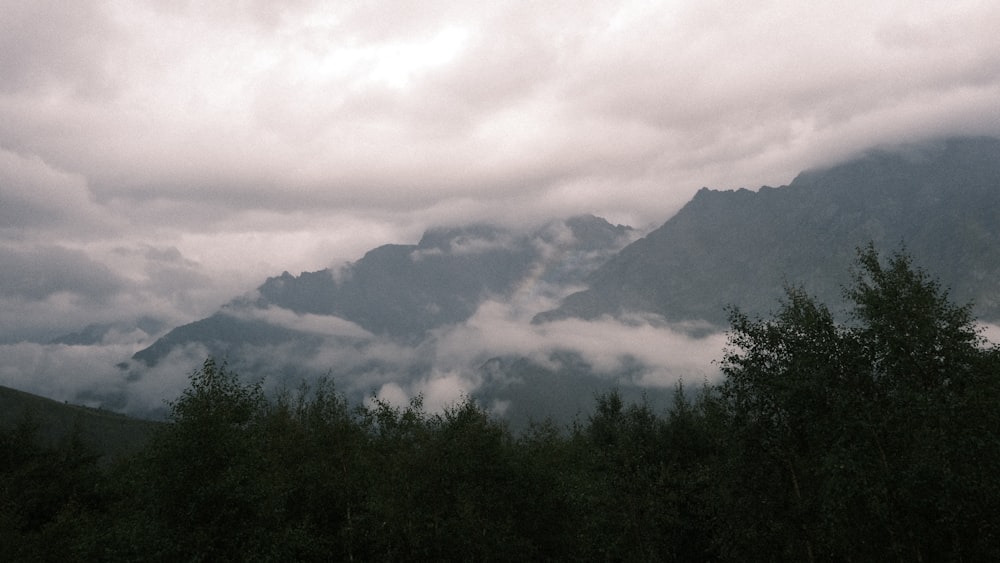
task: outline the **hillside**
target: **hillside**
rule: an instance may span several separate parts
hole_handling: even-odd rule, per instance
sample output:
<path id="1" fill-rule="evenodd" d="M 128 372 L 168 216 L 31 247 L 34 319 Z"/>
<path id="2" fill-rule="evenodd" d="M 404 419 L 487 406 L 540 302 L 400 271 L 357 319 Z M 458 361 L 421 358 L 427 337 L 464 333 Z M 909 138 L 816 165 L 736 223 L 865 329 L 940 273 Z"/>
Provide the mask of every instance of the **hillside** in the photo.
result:
<path id="1" fill-rule="evenodd" d="M 37 438 L 47 445 L 56 445 L 77 433 L 82 442 L 96 453 L 109 459 L 133 453 L 145 445 L 161 423 L 129 417 L 105 410 L 60 402 L 24 392 L 0 386 L 0 429 L 8 430 L 25 421 L 37 426 Z"/>

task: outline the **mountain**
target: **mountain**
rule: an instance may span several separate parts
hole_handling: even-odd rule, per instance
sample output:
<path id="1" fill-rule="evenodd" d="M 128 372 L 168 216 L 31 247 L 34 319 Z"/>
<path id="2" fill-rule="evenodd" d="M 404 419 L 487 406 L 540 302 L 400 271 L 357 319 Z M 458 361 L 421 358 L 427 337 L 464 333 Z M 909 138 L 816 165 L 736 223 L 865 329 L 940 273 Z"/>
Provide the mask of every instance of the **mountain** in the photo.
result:
<path id="1" fill-rule="evenodd" d="M 385 337 L 402 344 L 416 345 L 434 329 L 468 320 L 485 299 L 506 297 L 528 282 L 540 293 L 553 292 L 570 283 L 579 287 L 584 277 L 633 239 L 633 229 L 592 216 L 579 216 L 525 233 L 488 224 L 429 230 L 416 245 L 390 244 L 373 249 L 356 262 L 296 276 L 289 273 L 267 279 L 253 295 L 235 299 L 210 317 L 174 329 L 150 346 L 134 354 L 133 359 L 152 367 L 173 350 L 192 344 L 204 345 L 209 353 L 222 357 L 249 347 L 290 344 L 303 348 L 318 347 L 317 336 L 293 323 L 274 323 L 274 311 L 290 312 L 299 317 L 310 315 L 344 320 L 339 340 L 363 347 L 370 337 Z"/>
<path id="2" fill-rule="evenodd" d="M 905 249 L 915 262 L 943 283 L 957 302 L 975 301 L 975 313 L 984 320 L 1000 320 L 1000 140 L 991 138 L 958 138 L 867 152 L 857 159 L 824 169 L 803 172 L 785 187 L 720 191 L 704 188 L 666 224 L 630 245 L 588 277 L 588 289 L 569 295 L 557 309 L 537 315 L 535 323 L 568 318 L 586 319 L 637 312 L 655 313 L 670 321 L 706 320 L 722 327 L 726 320 L 726 307 L 735 305 L 752 314 L 765 314 L 775 308 L 786 284 L 800 286 L 831 306 L 842 301 L 840 288 L 848 282 L 856 249 L 871 241 L 882 251 Z"/>
<path id="3" fill-rule="evenodd" d="M 216 313 L 207 318 L 175 328 L 146 348 L 134 354 L 132 359 L 140 361 L 148 366 L 154 365 L 173 350 L 186 345 L 197 343 L 205 346 L 215 355 L 223 357 L 231 350 L 236 350 L 244 346 L 253 346 L 260 347 L 295 342 L 305 346 L 318 343 L 318 339 L 306 332 L 272 324 L 260 319 L 248 318 L 225 310 Z"/>
<path id="4" fill-rule="evenodd" d="M 376 396 L 402 403 L 420 395 L 439 404 L 466 394 L 518 424 L 546 413 L 570 418 L 593 404 L 593 395 L 611 388 L 663 404 L 677 379 L 695 383 L 717 375 L 711 363 L 724 348 L 727 307 L 736 306 L 748 313 L 766 315 L 777 308 L 787 285 L 800 286 L 843 316 L 841 288 L 849 283 L 857 249 L 872 242 L 881 253 L 904 249 L 917 264 L 949 288 L 954 302 L 975 302 L 974 313 L 984 320 L 1000 320 L 1000 139 L 958 138 L 869 151 L 838 165 L 801 173 L 787 186 L 722 191 L 703 188 L 674 216 L 641 239 L 634 230 L 588 215 L 525 230 L 483 224 L 431 229 L 416 243 L 376 247 L 354 263 L 296 275 L 286 272 L 264 281 L 254 293 L 235 298 L 209 317 L 176 328 L 120 366 L 129 384 L 166 373 L 189 372 L 209 355 L 225 360 L 241 375 L 282 387 L 328 375 L 352 401 Z M 101 326 L 77 338 L 99 338 Z"/>
<path id="5" fill-rule="evenodd" d="M 544 269 L 542 282 L 578 282 L 596 262 L 620 247 L 631 231 L 627 226 L 614 226 L 595 216 L 570 218 L 565 224 L 572 235 L 571 240 L 559 242 L 552 228 L 524 235 L 490 225 L 479 225 L 427 231 L 417 245 L 386 245 L 370 251 L 360 261 L 335 274 L 330 269 L 293 276 L 286 272 L 281 277 L 268 279 L 259 289 L 258 307 L 277 306 L 299 313 L 333 315 L 352 321 L 372 333 L 412 341 L 419 339 L 431 329 L 467 320 L 486 296 L 505 296 L 540 264 Z M 543 257 L 541 245 L 556 249 L 558 257 Z"/>
<path id="6" fill-rule="evenodd" d="M 371 332 L 409 340 L 419 338 L 427 331 L 441 325 L 463 321 L 474 313 L 482 297 L 487 294 L 504 294 L 527 273 L 538 254 L 529 241 L 494 226 L 476 226 L 427 232 L 417 245 L 386 245 L 370 251 L 358 262 L 336 277 L 328 270 L 301 274 L 297 279 L 286 272 L 280 277 L 267 280 L 259 289 L 258 307 L 278 306 L 295 312 L 337 316 L 351 321 Z"/>

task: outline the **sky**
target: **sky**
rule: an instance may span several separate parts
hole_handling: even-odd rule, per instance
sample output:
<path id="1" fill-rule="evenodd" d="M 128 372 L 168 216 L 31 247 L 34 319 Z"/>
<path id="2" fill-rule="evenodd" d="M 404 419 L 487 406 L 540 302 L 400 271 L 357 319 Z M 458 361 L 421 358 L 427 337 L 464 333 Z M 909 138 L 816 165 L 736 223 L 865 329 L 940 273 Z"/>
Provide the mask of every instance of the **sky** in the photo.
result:
<path id="1" fill-rule="evenodd" d="M 5 365 L 44 367 L 53 360 L 44 350 L 23 348 L 96 323 L 126 323 L 148 315 L 173 326 L 203 317 L 281 271 L 314 271 L 355 259 L 380 243 L 414 243 L 426 227 L 484 221 L 520 225 L 587 212 L 645 229 L 662 224 L 702 186 L 724 189 L 788 184 L 799 171 L 836 162 L 869 147 L 957 134 L 1000 134 L 1000 3 L 985 1 L 754 1 L 390 2 L 77 0 L 0 0 L 0 342 Z M 124 327 L 116 344 L 126 351 L 141 339 Z"/>

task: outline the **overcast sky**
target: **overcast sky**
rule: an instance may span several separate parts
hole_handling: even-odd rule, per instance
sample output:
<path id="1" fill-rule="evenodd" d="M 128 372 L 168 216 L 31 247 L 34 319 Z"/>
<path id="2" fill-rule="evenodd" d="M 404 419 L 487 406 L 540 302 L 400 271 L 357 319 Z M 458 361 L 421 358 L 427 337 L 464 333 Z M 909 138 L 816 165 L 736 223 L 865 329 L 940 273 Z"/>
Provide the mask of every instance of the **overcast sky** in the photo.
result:
<path id="1" fill-rule="evenodd" d="M 319 269 L 353 259 L 380 243 L 414 242 L 427 225 L 482 220 L 521 222 L 588 212 L 640 227 L 663 223 L 701 187 L 730 188 L 788 184 L 799 170 L 835 161 L 867 146 L 954 134 L 1000 134 L 1000 3 L 989 1 L 857 1 L 473 2 L 162 1 L 0 0 L 0 342 L 48 338 L 86 325 L 152 314 L 177 324 L 200 318 L 270 275 Z"/>

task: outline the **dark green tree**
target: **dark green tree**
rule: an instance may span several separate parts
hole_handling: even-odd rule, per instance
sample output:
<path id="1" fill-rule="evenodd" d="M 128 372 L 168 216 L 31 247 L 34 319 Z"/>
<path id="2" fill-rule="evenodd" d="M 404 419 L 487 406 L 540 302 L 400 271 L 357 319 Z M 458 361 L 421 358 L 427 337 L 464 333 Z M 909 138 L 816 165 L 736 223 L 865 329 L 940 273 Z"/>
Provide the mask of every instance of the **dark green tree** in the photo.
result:
<path id="1" fill-rule="evenodd" d="M 265 559 L 278 544 L 272 533 L 281 529 L 273 519 L 279 512 L 272 502 L 261 438 L 269 405 L 259 384 L 243 384 L 236 373 L 208 358 L 200 369 L 191 374 L 189 386 L 171 406 L 171 423 L 154 438 L 140 467 L 142 491 L 151 525 L 145 540 L 156 547 L 157 558 L 212 561 Z"/>
<path id="2" fill-rule="evenodd" d="M 678 509 L 667 466 L 669 452 L 665 446 L 664 422 L 645 401 L 627 405 L 616 390 L 596 397 L 595 412 L 582 424 L 577 424 L 571 437 L 575 454 L 573 487 L 566 492 L 575 504 L 574 512 L 578 518 L 580 550 L 582 559 L 646 561 L 669 559 L 670 546 L 664 542 L 665 531 L 677 524 Z"/>
<path id="3" fill-rule="evenodd" d="M 725 508 L 719 515 L 723 554 L 738 559 L 753 558 L 815 560 L 822 529 L 818 516 L 817 458 L 835 424 L 830 391 L 840 377 L 841 334 L 827 308 L 816 304 L 803 291 L 788 289 L 785 303 L 776 317 L 768 321 L 753 320 L 736 310 L 731 317 L 730 348 L 723 357 L 722 370 L 726 378 L 721 390 L 728 416 L 727 451 L 720 470 L 720 490 Z"/>
<path id="4" fill-rule="evenodd" d="M 0 560 L 9 561 L 79 559 L 91 517 L 103 509 L 104 499 L 100 492 L 102 477 L 97 461 L 99 457 L 82 442 L 78 427 L 68 436 L 52 444 L 42 437 L 30 413 L 26 413 L 24 418 L 13 428 L 0 431 Z"/>
<path id="5" fill-rule="evenodd" d="M 530 518 L 531 500 L 523 495 L 525 471 L 516 464 L 515 443 L 506 427 L 468 399 L 435 414 L 426 414 L 419 398 L 403 409 L 379 402 L 368 413 L 371 435 L 371 462 L 378 470 L 370 472 L 368 503 L 366 513 L 369 559 L 390 560 L 499 560 L 514 561 L 535 559 L 537 551 L 531 536 L 532 524 Z"/>
<path id="6" fill-rule="evenodd" d="M 981 337 L 968 306 L 953 306 L 937 283 L 898 252 L 883 264 L 872 245 L 860 250 L 854 283 L 844 293 L 855 304 L 850 323 L 837 323 L 829 310 L 798 289 L 789 289 L 783 306 L 772 320 L 758 320 L 733 311 L 730 345 L 720 365 L 726 377 L 721 389 L 728 425 L 725 455 L 718 472 L 718 544 L 723 555 L 733 559 L 980 560 L 997 557 L 997 487 L 982 467 L 999 468 L 996 403 L 1000 374 L 997 351 Z"/>
<path id="7" fill-rule="evenodd" d="M 358 553 L 359 520 L 363 520 L 362 508 L 366 498 L 364 479 L 368 469 L 364 464 L 369 441 L 362 425 L 359 409 L 351 407 L 328 380 L 321 380 L 312 386 L 304 384 L 294 393 L 281 393 L 271 404 L 259 439 L 267 482 L 268 502 L 275 512 L 274 526 L 281 528 L 276 534 L 285 559 L 320 561 L 332 559 L 356 560 Z"/>
<path id="8" fill-rule="evenodd" d="M 913 266 L 909 257 L 898 252 L 883 265 L 872 245 L 859 252 L 860 270 L 856 273 L 854 285 L 846 293 L 855 304 L 851 340 L 864 365 L 859 392 L 854 397 L 866 433 L 877 450 L 884 480 L 886 529 L 900 558 L 925 560 L 1000 557 L 999 523 L 1000 489 L 989 475 L 1000 468 L 1000 442 L 996 439 L 1000 421 L 1000 352 L 983 337 L 969 305 L 952 305 L 947 292 L 925 272 Z"/>
<path id="9" fill-rule="evenodd" d="M 673 403 L 664 422 L 662 447 L 666 458 L 660 493 L 668 497 L 668 502 L 672 503 L 672 520 L 659 531 L 662 536 L 661 542 L 668 547 L 661 560 L 686 561 L 710 561 L 718 558 L 713 541 L 714 529 L 712 508 L 715 502 L 713 495 L 715 481 L 714 470 L 721 461 L 721 446 L 725 433 L 725 422 L 717 390 L 706 381 L 699 392 L 692 397 L 681 381 L 676 385 Z"/>

